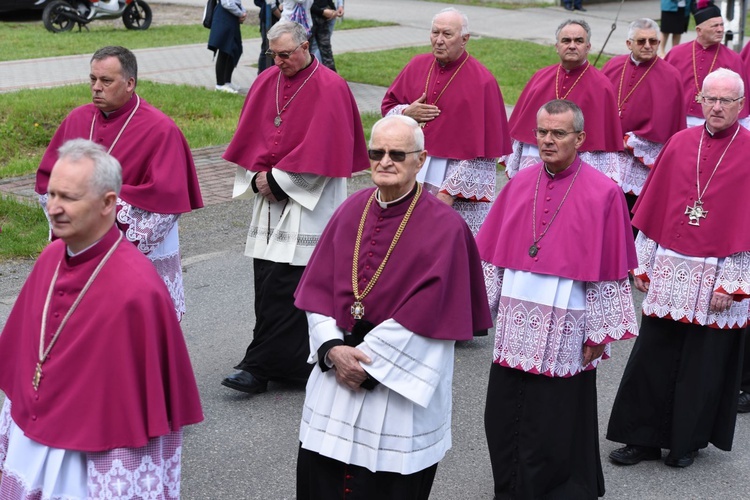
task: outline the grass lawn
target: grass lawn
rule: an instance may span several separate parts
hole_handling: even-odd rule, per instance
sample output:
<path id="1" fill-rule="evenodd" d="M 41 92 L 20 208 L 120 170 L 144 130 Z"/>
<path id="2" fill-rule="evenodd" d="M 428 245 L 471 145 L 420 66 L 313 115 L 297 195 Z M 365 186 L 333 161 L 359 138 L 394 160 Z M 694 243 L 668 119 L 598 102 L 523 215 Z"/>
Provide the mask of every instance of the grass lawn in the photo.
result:
<path id="1" fill-rule="evenodd" d="M 143 31 L 129 30 L 104 22 L 98 23 L 94 21 L 89 26 L 89 31 L 78 32 L 77 27 L 70 32 L 54 33 L 48 32 L 40 22 L 0 22 L 2 29 L 2 43 L 0 43 L 0 62 L 4 61 L 83 54 L 92 54 L 98 49 L 107 45 L 122 45 L 132 50 L 146 48 L 207 43 L 209 31 L 199 24 L 156 26 Z M 379 26 L 385 26 L 393 24 L 370 20 L 360 20 L 346 19 L 336 25 L 336 30 L 355 29 Z M 242 39 L 259 38 L 259 26 L 245 23 L 241 27 Z"/>
<path id="2" fill-rule="evenodd" d="M 36 257 L 46 244 L 48 236 L 48 225 L 42 209 L 35 203 L 24 203 L 8 197 L 0 196 L 0 260 L 4 260 L 9 258 Z"/>

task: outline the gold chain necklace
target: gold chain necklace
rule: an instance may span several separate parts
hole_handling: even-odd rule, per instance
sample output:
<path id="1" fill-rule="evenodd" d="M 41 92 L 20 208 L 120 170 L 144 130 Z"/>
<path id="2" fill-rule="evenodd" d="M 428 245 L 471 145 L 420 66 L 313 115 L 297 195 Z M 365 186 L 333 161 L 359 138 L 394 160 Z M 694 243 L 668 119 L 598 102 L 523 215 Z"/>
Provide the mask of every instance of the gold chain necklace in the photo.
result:
<path id="1" fill-rule="evenodd" d="M 128 125 L 138 109 L 140 105 L 140 97 L 136 94 L 137 101 L 135 106 L 133 110 L 130 114 L 111 145 L 107 151 L 109 155 L 119 140 L 125 129 Z M 93 140 L 94 127 L 96 120 L 97 112 L 95 111 L 91 123 L 89 140 Z"/>
<path id="2" fill-rule="evenodd" d="M 560 97 L 559 92 L 559 76 L 562 65 L 558 66 L 556 74 L 555 87 L 555 91 L 556 99 L 567 99 L 568 96 L 572 91 L 590 67 L 590 63 L 587 62 L 588 64 L 567 92 L 566 92 L 564 96 Z"/>
<path id="3" fill-rule="evenodd" d="M 712 179 L 725 155 L 735 139 L 741 127 L 737 124 L 737 128 L 732 138 L 719 159 L 703 189 L 702 194 L 700 187 L 700 161 L 702 145 L 705 132 L 705 127 L 701 133 L 696 164 L 696 175 L 697 199 L 692 207 L 687 205 L 684 214 L 689 217 L 688 225 L 699 226 L 699 218 L 706 218 L 708 211 L 703 209 L 703 203 L 702 198 L 705 194 Z"/>
<path id="4" fill-rule="evenodd" d="M 618 92 L 618 111 L 621 118 L 622 114 L 623 106 L 633 93 L 645 78 L 652 68 L 656 63 L 658 56 L 655 55 L 650 66 L 648 68 L 630 91 L 625 97 L 624 99 L 621 99 L 623 83 L 624 83 L 624 78 L 629 58 L 626 58 L 622 69 Z"/>
<path id="5" fill-rule="evenodd" d="M 368 200 L 363 212 L 360 222 L 355 243 L 352 267 L 352 288 L 355 301 L 351 307 L 351 313 L 355 320 L 363 319 L 365 313 L 365 309 L 362 301 L 375 285 L 379 278 L 388 260 L 409 220 L 415 206 L 422 192 L 422 188 L 421 184 L 417 183 L 417 190 L 395 234 L 388 250 L 383 260 L 363 291 L 359 293 L 358 278 L 358 270 L 360 247 L 366 220 L 369 210 L 378 191 L 379 190 L 375 190 Z"/>
<path id="6" fill-rule="evenodd" d="M 470 56 L 466 51 L 466 56 L 459 66 L 450 78 L 435 100 L 431 103 L 435 106 L 443 94 L 450 85 L 454 79 L 458 74 L 464 65 L 468 60 Z M 426 97 L 432 73 L 435 67 L 436 59 L 433 59 L 432 63 L 428 72 L 424 92 Z M 426 98 L 426 104 L 427 102 L 427 96 Z"/>
<path id="7" fill-rule="evenodd" d="M 539 249 L 538 242 L 545 236 L 561 209 L 569 194 L 576 179 L 582 168 L 582 160 L 579 158 L 578 170 L 576 172 L 569 186 L 560 203 L 549 222 L 542 233 L 538 238 L 536 235 L 536 209 L 538 194 L 542 171 L 546 169 L 546 164 L 540 168 L 535 190 L 534 201 L 532 209 L 532 230 L 533 242 L 528 252 L 530 257 L 535 257 L 538 253 Z"/>
<path id="8" fill-rule="evenodd" d="M 279 108 L 279 93 L 280 81 L 282 73 L 279 72 L 277 80 L 275 100 L 277 115 L 274 120 L 275 127 L 279 127 L 282 122 L 281 115 L 287 108 L 297 95 L 316 72 L 320 65 L 316 58 L 314 58 L 316 65 L 310 74 L 303 82 L 297 90 L 292 96 L 285 104 L 282 108 Z"/>
<path id="9" fill-rule="evenodd" d="M 118 239 L 105 255 L 97 266 L 61 322 L 46 349 L 44 349 L 44 339 L 47 321 L 48 311 L 55 284 L 58 277 L 59 270 L 62 260 L 58 263 L 49 287 L 43 309 L 40 334 L 39 351 L 39 359 L 36 365 L 35 372 L 32 381 L 33 389 L 37 391 L 42 378 L 42 366 L 59 337 L 62 330 L 105 264 L 113 254 L 123 237 L 123 233 L 120 232 Z"/>
<path id="10" fill-rule="evenodd" d="M 694 40 L 692 48 L 692 62 L 693 70 L 694 82 L 696 89 L 696 93 L 694 99 L 696 103 L 700 103 L 701 99 L 700 98 L 701 89 L 698 82 L 698 78 L 696 64 L 696 50 L 695 48 L 698 42 Z M 708 70 L 707 75 L 711 73 L 715 64 L 717 57 L 721 47 L 719 46 L 716 51 L 713 58 L 711 65 Z"/>

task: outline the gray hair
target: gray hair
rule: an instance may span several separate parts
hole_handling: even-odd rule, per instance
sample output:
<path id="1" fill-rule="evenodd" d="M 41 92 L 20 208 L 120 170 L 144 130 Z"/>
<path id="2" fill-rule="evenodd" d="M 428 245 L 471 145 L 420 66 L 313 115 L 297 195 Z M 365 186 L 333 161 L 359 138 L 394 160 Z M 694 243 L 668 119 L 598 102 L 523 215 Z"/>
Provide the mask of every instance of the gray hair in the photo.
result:
<path id="1" fill-rule="evenodd" d="M 591 29 L 588 23 L 584 20 L 580 20 L 568 19 L 559 25 L 555 33 L 555 38 L 556 42 L 559 41 L 559 37 L 561 30 L 567 26 L 575 24 L 581 26 L 585 30 L 587 37 L 587 43 L 591 41 Z"/>
<path id="2" fill-rule="evenodd" d="M 454 13 L 461 17 L 461 35 L 463 36 L 469 34 L 468 17 L 464 13 L 453 7 L 449 7 L 444 9 L 443 9 L 433 16 L 432 21 L 433 26 L 438 17 L 443 14 L 450 13 Z"/>
<path id="3" fill-rule="evenodd" d="M 58 150 L 59 157 L 58 161 L 65 159 L 69 161 L 77 162 L 87 158 L 93 162 L 94 167 L 91 179 L 91 186 L 99 196 L 108 192 L 113 191 L 119 195 L 122 184 L 122 179 L 121 166 L 117 159 L 107 153 L 103 146 L 86 139 L 73 139 L 64 143 Z"/>
<path id="4" fill-rule="evenodd" d="M 556 115 L 563 114 L 569 111 L 572 111 L 574 117 L 573 124 L 575 132 L 582 132 L 584 129 L 584 116 L 581 109 L 572 101 L 560 99 L 555 99 L 544 104 L 539 110 L 537 114 L 537 119 L 542 110 L 546 111 L 549 115 Z"/>
<path id="5" fill-rule="evenodd" d="M 632 41 L 636 31 L 641 30 L 652 30 L 659 34 L 660 29 L 657 23 L 653 20 L 649 18 L 641 18 L 636 20 L 631 23 L 628 29 L 627 38 Z"/>
<path id="6" fill-rule="evenodd" d="M 303 26 L 295 22 L 286 20 L 278 21 L 268 32 L 267 35 L 268 40 L 272 41 L 276 40 L 285 34 L 290 34 L 294 43 L 299 45 L 308 40 L 307 32 Z"/>
<path id="7" fill-rule="evenodd" d="M 137 61 L 135 56 L 131 51 L 124 47 L 120 46 L 106 46 L 96 51 L 93 55 L 90 62 L 102 60 L 111 57 L 116 57 L 120 62 L 123 76 L 126 80 L 132 77 L 137 83 Z"/>
<path id="8" fill-rule="evenodd" d="M 738 97 L 744 97 L 744 83 L 741 76 L 735 72 L 725 68 L 719 68 L 706 76 L 702 85 L 701 93 L 703 93 L 708 85 L 719 80 L 729 80 L 733 82 L 738 93 Z"/>
<path id="9" fill-rule="evenodd" d="M 422 129 L 416 121 L 410 117 L 402 115 L 394 114 L 380 119 L 373 125 L 370 139 L 368 147 L 372 147 L 372 138 L 379 128 L 395 121 L 400 121 L 411 128 L 413 136 L 414 149 L 420 151 L 424 151 L 424 134 Z"/>

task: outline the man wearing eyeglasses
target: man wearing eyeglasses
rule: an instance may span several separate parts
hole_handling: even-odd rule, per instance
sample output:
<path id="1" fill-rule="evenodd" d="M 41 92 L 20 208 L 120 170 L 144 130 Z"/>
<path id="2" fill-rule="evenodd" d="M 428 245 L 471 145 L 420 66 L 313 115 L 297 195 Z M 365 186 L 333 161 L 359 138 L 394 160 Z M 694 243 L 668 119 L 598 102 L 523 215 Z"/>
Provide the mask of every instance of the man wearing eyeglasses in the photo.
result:
<path id="1" fill-rule="evenodd" d="M 532 131 L 536 124 L 536 113 L 541 106 L 553 99 L 565 99 L 576 103 L 581 109 L 588 123 L 586 140 L 579 151 L 583 160 L 620 184 L 619 152 L 623 151 L 623 138 L 614 91 L 610 82 L 603 74 L 589 63 L 587 58 L 590 50 L 591 29 L 586 21 L 569 19 L 560 24 L 555 33 L 556 49 L 561 63 L 541 69 L 534 74 L 523 90 L 509 120 L 513 145 L 513 152 L 500 161 L 505 164 L 507 176 L 513 177 L 519 170 L 538 163 L 541 155 L 537 147 L 537 140 Z"/>
<path id="2" fill-rule="evenodd" d="M 609 79 L 616 92 L 620 119 L 624 136 L 624 150 L 621 154 L 619 182 L 631 210 L 640 192 L 652 165 L 665 143 L 673 134 L 686 127 L 686 119 L 679 73 L 669 64 L 657 57 L 659 26 L 651 19 L 643 18 L 632 22 L 629 28 L 626 43 L 631 54 L 614 57 L 603 66 L 602 71 Z"/>
<path id="3" fill-rule="evenodd" d="M 466 45 L 470 37 L 467 16 L 454 8 L 446 8 L 433 17 L 431 36 L 432 53 L 419 55 L 412 59 L 396 78 L 386 93 L 381 106 L 383 116 L 399 114 L 413 118 L 423 127 L 429 157 L 417 178 L 428 190 L 459 212 L 475 235 L 484 220 L 494 199 L 498 157 L 510 152 L 510 141 L 503 98 L 495 77 L 480 63 L 467 52 Z"/>
<path id="4" fill-rule="evenodd" d="M 244 358 L 236 367 L 239 371 L 225 378 L 221 385 L 250 394 L 266 392 L 269 380 L 305 381 L 310 373 L 307 322 L 304 313 L 294 307 L 293 293 L 326 224 L 335 210 L 346 197 L 346 178 L 369 166 L 361 122 L 356 103 L 345 81 L 311 56 L 304 26 L 288 21 L 281 21 L 268 31 L 269 47 L 268 55 L 274 59 L 275 66 L 261 73 L 251 87 L 241 113 L 237 130 L 223 158 L 238 164 L 234 190 L 234 198 L 255 198 L 245 254 L 253 259 L 255 302 L 255 323 L 252 342 L 247 349 Z"/>
<path id="5" fill-rule="evenodd" d="M 296 293 L 296 306 L 306 311 L 310 326 L 310 362 L 315 364 L 307 386 L 300 429 L 300 447 L 297 468 L 297 500 L 345 498 L 370 499 L 428 499 L 438 463 L 451 446 L 451 392 L 455 340 L 470 340 L 474 334 L 485 335 L 492 322 L 486 300 L 481 264 L 471 231 L 456 212 L 423 190 L 416 178 L 426 159 L 423 131 L 412 118 L 397 115 L 381 119 L 373 127 L 369 151 L 372 180 L 376 187 L 356 192 L 336 211 L 317 246 Z"/>
<path id="6" fill-rule="evenodd" d="M 681 76 L 681 84 L 684 96 L 683 106 L 686 110 L 688 127 L 704 123 L 704 116 L 700 99 L 700 91 L 705 77 L 714 70 L 721 68 L 726 68 L 740 74 L 747 89 L 748 83 L 743 64 L 739 55 L 721 43 L 724 35 L 724 23 L 720 8 L 711 1 L 700 0 L 693 14 L 695 21 L 696 39 L 692 42 L 681 44 L 674 47 L 667 53 L 665 60 L 675 67 Z M 739 114 L 740 120 L 748 116 L 748 103 L 745 102 Z"/>
<path id="7" fill-rule="evenodd" d="M 606 438 L 627 445 L 611 452 L 610 457 L 616 464 L 627 465 L 661 458 L 661 448 L 670 450 L 664 460 L 667 466 L 685 468 L 693 463 L 698 452 L 710 443 L 722 450 L 731 450 L 736 419 L 744 339 L 750 305 L 750 220 L 738 204 L 747 198 L 750 182 L 746 172 L 746 153 L 750 148 L 750 133 L 737 122 L 745 101 L 743 79 L 736 73 L 722 68 L 711 73 L 704 80 L 700 97 L 706 124 L 680 131 L 668 141 L 655 164 L 635 207 L 633 223 L 640 231 L 636 241 L 638 267 L 633 271 L 635 287 L 645 293 L 640 333 L 625 369 L 611 415 Z"/>
<path id="8" fill-rule="evenodd" d="M 580 108 L 571 101 L 554 100 L 539 108 L 534 133 L 542 161 L 517 173 L 501 191 L 476 239 L 485 268 L 485 279 L 491 311 L 497 318 L 485 413 L 485 427 L 493 473 L 495 498 L 531 498 L 594 499 L 604 494 L 604 480 L 600 461 L 596 387 L 596 366 L 610 355 L 610 343 L 636 336 L 637 324 L 627 272 L 637 262 L 625 199 L 620 189 L 608 178 L 583 161 L 577 153 L 588 136 Z"/>

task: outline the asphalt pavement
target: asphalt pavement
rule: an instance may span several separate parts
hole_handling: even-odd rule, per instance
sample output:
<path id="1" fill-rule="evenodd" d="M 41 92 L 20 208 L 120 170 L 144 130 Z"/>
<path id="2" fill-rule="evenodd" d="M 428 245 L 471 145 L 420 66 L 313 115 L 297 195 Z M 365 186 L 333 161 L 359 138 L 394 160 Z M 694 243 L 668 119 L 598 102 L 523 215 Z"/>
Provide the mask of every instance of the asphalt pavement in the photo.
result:
<path id="1" fill-rule="evenodd" d="M 200 181 L 207 189 L 209 176 L 217 182 L 207 191 L 207 207 L 182 217 L 180 223 L 187 311 L 182 324 L 191 355 L 207 420 L 186 429 L 182 473 L 182 497 L 186 499 L 291 499 L 295 497 L 295 469 L 299 424 L 304 391 L 300 386 L 271 383 L 267 393 L 250 397 L 221 386 L 220 381 L 242 357 L 250 341 L 253 322 L 252 261 L 243 255 L 251 207 L 247 201 L 229 201 L 221 190 L 231 185 L 232 168 L 207 159 Z M 631 467 L 614 467 L 605 456 L 618 445 L 603 439 L 614 396 L 633 341 L 615 342 L 612 359 L 602 363 L 598 369 L 599 431 L 607 493 L 610 499 L 750 499 L 750 486 L 745 479 L 750 469 L 750 416 L 739 415 L 732 453 L 710 447 L 700 453 L 694 465 L 684 470 L 670 468 L 659 462 L 647 462 Z M 439 466 L 431 498 L 437 500 L 492 499 L 492 478 L 484 434 L 483 411 L 492 347 L 492 336 L 457 345 L 454 384 L 453 447 Z M 347 0 L 346 17 L 398 21 L 397 27 L 337 32 L 333 38 L 334 52 L 427 44 L 431 16 L 447 5 L 411 0 Z M 570 14 L 559 7 L 506 10 L 465 6 L 473 36 L 495 36 L 553 44 L 555 27 Z M 213 64 L 204 45 L 137 51 L 143 78 L 212 87 Z M 86 81 L 89 55 L 0 64 L 0 91 Z M 31 265 L 29 261 L 0 264 L 0 323 L 5 319 Z M 607 53 L 623 53 L 627 24 L 639 16 L 659 17 L 658 1 L 624 2 Z M 574 14 L 592 25 L 594 51 L 600 50 L 621 5 L 616 3 L 586 5 L 588 12 Z M 236 82 L 249 87 L 255 70 L 249 66 L 258 52 L 257 41 L 247 41 Z M 383 88 L 353 87 L 361 109 L 378 109 Z M 350 192 L 370 184 L 367 176 L 359 176 L 350 183 Z M 202 6 L 205 0 L 182 0 L 178 2 Z"/>

